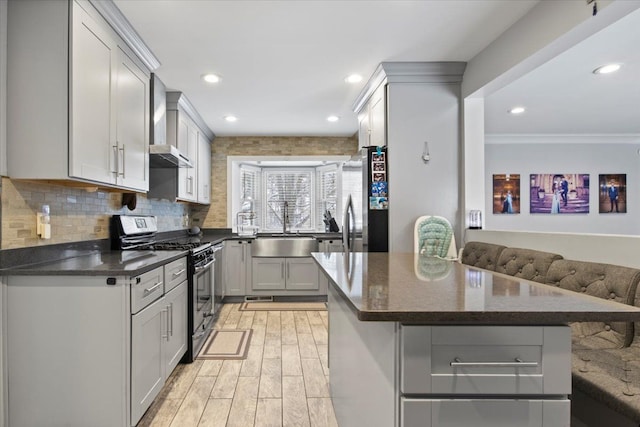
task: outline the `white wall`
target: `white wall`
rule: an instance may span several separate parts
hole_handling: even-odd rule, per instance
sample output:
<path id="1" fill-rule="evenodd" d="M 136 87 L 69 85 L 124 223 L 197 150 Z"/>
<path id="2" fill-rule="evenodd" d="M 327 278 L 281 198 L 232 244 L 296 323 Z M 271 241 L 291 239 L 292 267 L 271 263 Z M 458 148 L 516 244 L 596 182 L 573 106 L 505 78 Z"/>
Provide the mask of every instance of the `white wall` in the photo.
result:
<path id="1" fill-rule="evenodd" d="M 8 2 L 4 0 L 0 0 L 0 175 L 6 175 L 6 84 L 7 38 L 7 10 Z M 0 426 L 5 426 L 5 395 L 4 391 L 5 383 L 5 379 L 4 354 L 5 348 L 3 340 L 6 335 L 4 332 L 4 324 L 3 320 L 5 313 L 4 300 L 3 298 L 4 284 L 0 282 L 0 386 Z"/>
<path id="2" fill-rule="evenodd" d="M 388 90 L 388 130 L 389 206 L 389 252 L 413 252 L 414 221 L 421 215 L 439 215 L 448 219 L 456 231 L 461 230 L 458 219 L 461 203 L 459 199 L 460 137 L 460 84 L 391 83 Z M 430 160 L 426 165 L 421 158 L 424 147 L 424 141 L 429 141 Z M 460 233 L 456 232 L 456 237 L 460 240 Z"/>
<path id="3" fill-rule="evenodd" d="M 637 217 L 640 210 L 640 136 L 487 136 L 485 148 L 485 173 L 484 178 L 485 208 L 485 230 L 507 230 L 607 234 L 640 235 L 640 222 Z M 554 215 L 529 213 L 530 191 L 529 174 L 590 173 L 589 214 L 566 214 Z M 520 174 L 521 184 L 521 213 L 512 215 L 493 214 L 492 195 L 492 174 Z M 627 214 L 599 214 L 598 174 L 627 174 Z"/>

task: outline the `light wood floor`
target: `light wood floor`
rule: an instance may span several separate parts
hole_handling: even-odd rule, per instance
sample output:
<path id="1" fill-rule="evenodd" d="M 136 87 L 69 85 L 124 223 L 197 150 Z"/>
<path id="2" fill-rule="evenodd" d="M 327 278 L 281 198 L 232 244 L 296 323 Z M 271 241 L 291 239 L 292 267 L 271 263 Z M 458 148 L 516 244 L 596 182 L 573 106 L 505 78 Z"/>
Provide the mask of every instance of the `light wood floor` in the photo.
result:
<path id="1" fill-rule="evenodd" d="M 245 360 L 197 360 L 191 364 L 180 364 L 168 380 L 161 392 L 138 425 L 138 427 L 154 426 L 189 427 L 203 426 L 218 427 L 264 427 L 268 426 L 297 427 L 338 427 L 328 390 L 327 311 L 238 311 L 239 304 L 225 304 L 221 310 L 214 329 L 253 329 L 248 356 Z"/>

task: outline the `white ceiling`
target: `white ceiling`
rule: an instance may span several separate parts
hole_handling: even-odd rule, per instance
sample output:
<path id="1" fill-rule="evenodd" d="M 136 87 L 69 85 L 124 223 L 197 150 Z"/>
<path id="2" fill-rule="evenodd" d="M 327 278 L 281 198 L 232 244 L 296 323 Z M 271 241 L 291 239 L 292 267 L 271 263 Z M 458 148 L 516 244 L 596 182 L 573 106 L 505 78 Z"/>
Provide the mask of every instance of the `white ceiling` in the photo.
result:
<path id="1" fill-rule="evenodd" d="M 485 132 L 491 134 L 640 134 L 640 10 L 636 10 L 614 24 L 604 29 L 513 83 L 485 98 Z M 608 63 L 619 63 L 623 66 L 617 73 L 606 75 L 596 75 L 592 73 L 593 69 Z M 516 105 L 524 106 L 527 110 L 525 114 L 516 116 L 508 114 L 507 110 Z"/>
<path id="2" fill-rule="evenodd" d="M 414 1 L 304 0 L 290 1 L 152 0 L 146 1 L 114 0 L 117 5 L 163 64 L 156 72 L 168 88 L 183 91 L 209 126 L 219 136 L 247 135 L 300 136 L 352 136 L 357 130 L 357 119 L 351 105 L 379 63 L 385 61 L 468 61 L 531 9 L 539 0 L 470 0 Z M 205 84 L 200 76 L 209 72 L 220 74 L 223 80 L 215 86 Z M 360 73 L 365 79 L 357 85 L 347 85 L 343 78 L 352 73 Z M 231 114 L 240 117 L 236 123 L 224 122 L 223 116 Z M 342 119 L 332 124 L 326 121 L 328 115 L 337 115 Z"/>

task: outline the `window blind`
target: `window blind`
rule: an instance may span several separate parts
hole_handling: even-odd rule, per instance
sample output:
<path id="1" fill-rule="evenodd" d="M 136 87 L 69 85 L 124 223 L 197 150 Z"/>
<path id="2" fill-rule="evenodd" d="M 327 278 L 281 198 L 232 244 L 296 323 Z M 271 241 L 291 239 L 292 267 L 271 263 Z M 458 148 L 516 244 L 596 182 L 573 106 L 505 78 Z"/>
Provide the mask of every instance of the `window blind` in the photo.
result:
<path id="1" fill-rule="evenodd" d="M 317 169 L 318 196 L 316 200 L 316 229 L 321 230 L 325 230 L 324 215 L 327 211 L 335 218 L 339 226 L 341 222 L 340 215 L 338 211 L 338 173 L 337 164 L 332 166 L 323 167 Z"/>
<path id="2" fill-rule="evenodd" d="M 240 166 L 240 197 L 240 211 L 253 211 L 255 215 L 253 223 L 255 225 L 260 226 L 260 211 L 261 201 L 259 188 L 260 178 L 260 169 L 244 165 Z"/>
<path id="3" fill-rule="evenodd" d="M 305 170 L 267 170 L 263 169 L 264 189 L 265 202 L 262 227 L 264 231 L 282 231 L 285 210 L 284 201 L 288 203 L 288 215 L 289 221 L 287 230 L 314 231 L 313 208 L 314 192 L 313 183 L 313 171 L 309 169 Z"/>

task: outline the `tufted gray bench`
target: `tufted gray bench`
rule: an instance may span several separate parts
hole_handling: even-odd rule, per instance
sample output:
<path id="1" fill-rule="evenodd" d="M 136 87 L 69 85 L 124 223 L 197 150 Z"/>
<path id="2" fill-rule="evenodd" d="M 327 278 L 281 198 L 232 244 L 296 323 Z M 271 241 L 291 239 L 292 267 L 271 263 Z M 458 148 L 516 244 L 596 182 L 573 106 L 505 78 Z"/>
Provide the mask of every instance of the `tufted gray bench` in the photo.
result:
<path id="1" fill-rule="evenodd" d="M 604 323 L 600 322 L 583 322 L 572 324 L 572 375 L 574 388 L 636 423 L 640 422 L 640 335 L 640 324 L 635 329 L 633 323 L 617 322 Z M 639 305 L 640 299 L 637 293 L 640 280 L 640 270 L 616 265 L 562 259 L 554 261 L 547 272 L 547 284 L 621 303 Z"/>
<path id="2" fill-rule="evenodd" d="M 505 246 L 481 242 L 468 242 L 464 247 L 462 252 L 460 261 L 464 264 L 488 270 L 495 271 L 496 266 L 501 252 L 506 248 Z"/>
<path id="3" fill-rule="evenodd" d="M 495 271 L 500 273 L 541 283 L 546 283 L 546 276 L 552 262 L 563 258 L 561 255 L 552 253 L 528 249 L 507 247 L 501 253 L 498 259 Z"/>
<path id="4" fill-rule="evenodd" d="M 584 394 L 625 418 L 624 425 L 640 425 L 640 322 L 580 322 L 571 324 L 572 332 L 572 370 L 573 388 Z M 561 255 L 529 249 L 504 247 L 480 242 L 469 242 L 464 247 L 461 258 L 461 263 L 506 274 L 621 303 L 630 304 L 640 307 L 640 270 L 616 265 L 570 260 L 564 259 Z M 497 258 L 495 270 L 490 267 L 494 254 Z"/>
<path id="5" fill-rule="evenodd" d="M 547 273 L 546 284 L 581 293 L 626 304 L 633 304 L 638 284 L 640 280 L 640 270 L 608 264 L 561 259 L 553 262 Z M 632 323 L 616 322 L 605 323 L 599 322 L 580 322 L 572 325 L 573 345 L 574 350 L 583 348 L 587 349 L 620 348 L 630 345 L 634 334 Z"/>
<path id="6" fill-rule="evenodd" d="M 620 348 L 603 347 L 597 348 L 597 342 L 588 343 L 594 348 L 579 347 L 573 350 L 572 373 L 573 387 L 579 390 L 583 393 L 636 423 L 640 423 L 640 321 L 633 324 L 625 324 L 627 332 L 631 331 L 631 342 Z M 614 266 L 610 267 L 620 275 L 620 285 L 624 276 L 629 279 L 630 296 L 634 305 L 640 306 L 640 299 L 638 283 L 640 270 Z M 599 343 L 606 347 L 607 341 Z M 619 290 L 623 289 L 619 284 Z"/>

